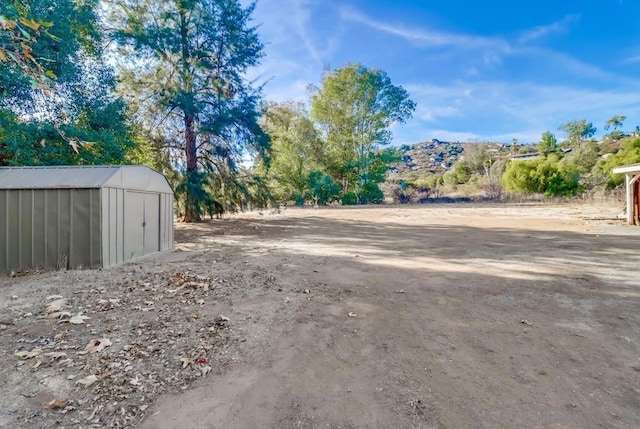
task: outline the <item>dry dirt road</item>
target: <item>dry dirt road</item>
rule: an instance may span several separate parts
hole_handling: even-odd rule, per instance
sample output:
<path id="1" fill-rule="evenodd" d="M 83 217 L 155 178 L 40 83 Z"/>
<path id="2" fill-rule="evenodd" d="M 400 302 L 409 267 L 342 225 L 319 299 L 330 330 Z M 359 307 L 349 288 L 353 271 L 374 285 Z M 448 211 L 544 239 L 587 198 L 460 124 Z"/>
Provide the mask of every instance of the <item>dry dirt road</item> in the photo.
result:
<path id="1" fill-rule="evenodd" d="M 187 272 L 200 277 L 221 279 L 214 294 L 185 311 L 177 302 L 172 312 L 199 312 L 193 320 L 212 320 L 221 313 L 230 319 L 220 346 L 208 350 L 212 371 L 183 390 L 178 385 L 161 395 L 130 424 L 146 429 L 185 428 L 640 428 L 640 229 L 601 219 L 615 217 L 620 207 L 566 206 L 500 206 L 445 205 L 439 206 L 286 210 L 279 214 L 249 215 L 177 227 L 178 251 L 144 262 L 94 274 L 92 282 L 111 286 L 102 276 L 148 276 L 155 273 Z M 0 281 L 0 293 L 11 295 L 30 281 L 49 285 L 81 274 L 44 274 Z M 70 427 L 98 427 L 107 421 L 108 405 L 87 418 L 76 409 L 77 420 L 63 420 Z M 30 427 L 18 401 L 5 421 L 16 427 Z M 56 389 L 49 384 L 52 395 L 79 395 L 87 389 L 76 386 Z M 46 410 L 30 417 L 32 422 L 53 422 L 59 414 Z M 113 354 L 131 339 L 112 345 Z M 181 362 L 165 363 L 179 373 Z M 17 386 L 0 384 L 6 394 Z M 140 357 L 139 362 L 152 361 L 156 355 Z M 61 296 L 71 294 L 58 284 Z M 117 336 L 131 335 L 121 328 Z M 191 335 L 188 328 L 179 335 Z"/>

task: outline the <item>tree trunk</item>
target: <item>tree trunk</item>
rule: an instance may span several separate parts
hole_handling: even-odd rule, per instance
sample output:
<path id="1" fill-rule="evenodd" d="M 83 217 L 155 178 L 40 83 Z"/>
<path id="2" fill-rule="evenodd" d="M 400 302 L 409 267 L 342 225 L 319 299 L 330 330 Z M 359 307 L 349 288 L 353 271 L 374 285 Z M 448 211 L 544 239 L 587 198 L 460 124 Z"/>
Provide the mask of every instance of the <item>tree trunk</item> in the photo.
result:
<path id="1" fill-rule="evenodd" d="M 185 147 L 187 170 L 186 170 L 188 185 L 186 188 L 185 211 L 184 222 L 197 222 L 201 220 L 199 213 L 196 197 L 192 192 L 194 184 L 189 182 L 195 179 L 195 174 L 197 171 L 197 156 L 196 135 L 194 129 L 194 117 L 187 113 L 184 118 L 185 132 Z"/>

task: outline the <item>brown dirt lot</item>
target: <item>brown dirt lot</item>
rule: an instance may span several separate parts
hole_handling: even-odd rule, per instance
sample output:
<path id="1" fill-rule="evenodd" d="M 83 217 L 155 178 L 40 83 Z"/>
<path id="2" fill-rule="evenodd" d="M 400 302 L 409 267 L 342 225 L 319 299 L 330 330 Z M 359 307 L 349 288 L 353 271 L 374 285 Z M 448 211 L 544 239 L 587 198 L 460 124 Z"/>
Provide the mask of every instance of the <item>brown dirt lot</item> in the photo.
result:
<path id="1" fill-rule="evenodd" d="M 177 251 L 108 270 L 53 272 L 0 278 L 0 427 L 272 428 L 640 428 L 640 230 L 613 220 L 619 206 L 445 205 L 437 206 L 310 209 L 245 215 L 193 225 L 177 225 Z M 113 344 L 101 350 L 84 352 L 88 342 L 106 338 Z M 45 304 L 64 298 L 60 315 L 45 312 Z M 91 317 L 78 324 L 68 323 L 78 313 Z"/>

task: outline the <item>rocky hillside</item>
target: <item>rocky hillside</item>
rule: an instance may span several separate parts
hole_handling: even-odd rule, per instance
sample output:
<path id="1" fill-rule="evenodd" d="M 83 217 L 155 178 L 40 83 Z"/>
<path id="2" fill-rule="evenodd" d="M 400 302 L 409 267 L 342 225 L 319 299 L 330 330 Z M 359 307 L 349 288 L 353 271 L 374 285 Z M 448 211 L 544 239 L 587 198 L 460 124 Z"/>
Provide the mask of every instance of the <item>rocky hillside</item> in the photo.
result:
<path id="1" fill-rule="evenodd" d="M 427 142 L 423 142 L 411 145 L 403 145 L 398 149 L 401 151 L 402 161 L 394 165 L 390 171 L 388 177 L 389 181 L 412 180 L 434 174 L 444 173 L 449 169 L 457 162 L 459 158 L 464 157 L 465 148 L 479 143 L 446 142 L 434 139 Z M 496 157 L 509 155 L 511 149 L 509 145 L 497 143 L 488 143 L 482 142 L 488 145 L 488 150 L 495 153 Z"/>

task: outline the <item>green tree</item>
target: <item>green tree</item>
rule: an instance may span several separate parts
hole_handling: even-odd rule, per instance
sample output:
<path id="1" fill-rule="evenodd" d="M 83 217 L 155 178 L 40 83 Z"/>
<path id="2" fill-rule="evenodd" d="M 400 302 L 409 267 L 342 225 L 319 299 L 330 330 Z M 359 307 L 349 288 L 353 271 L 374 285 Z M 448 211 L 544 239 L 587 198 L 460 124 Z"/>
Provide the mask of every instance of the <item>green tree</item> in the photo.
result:
<path id="1" fill-rule="evenodd" d="M 260 159 L 259 170 L 267 177 L 277 199 L 281 201 L 296 201 L 301 204 L 309 190 L 309 176 L 311 172 L 323 170 L 323 155 L 324 146 L 313 123 L 301 103 L 271 103 L 267 105 L 261 121 L 262 126 L 269 136 L 271 141 L 271 149 L 268 160 Z"/>
<path id="2" fill-rule="evenodd" d="M 563 160 L 565 163 L 573 165 L 582 173 L 586 173 L 590 172 L 598 160 L 600 147 L 597 142 L 592 140 L 584 142 L 577 147 L 573 148 L 571 152 L 566 155 Z"/>
<path id="3" fill-rule="evenodd" d="M 546 157 L 551 153 L 557 152 L 557 140 L 554 135 L 554 134 L 549 131 L 545 131 L 542 135 L 540 142 L 538 143 L 537 150 Z"/>
<path id="4" fill-rule="evenodd" d="M 410 118 L 415 108 L 415 103 L 409 99 L 408 93 L 402 87 L 393 85 L 387 74 L 380 70 L 367 68 L 359 64 L 345 66 L 328 74 L 325 78 L 320 89 L 313 96 L 311 102 L 311 113 L 323 132 L 327 143 L 327 161 L 328 171 L 335 181 L 341 183 L 343 196 L 352 190 L 357 196 L 367 183 L 372 182 L 372 166 L 375 161 L 374 151 L 381 146 L 389 144 L 392 136 L 389 127 L 395 123 L 402 123 Z"/>
<path id="5" fill-rule="evenodd" d="M 243 156 L 247 153 L 264 154 L 268 148 L 268 140 L 258 124 L 260 91 L 247 81 L 246 72 L 249 67 L 257 65 L 263 51 L 256 28 L 251 25 L 251 17 L 256 4 L 243 7 L 238 0 L 119 0 L 110 2 L 111 20 L 120 26 L 113 34 L 125 56 L 134 60 L 123 66 L 123 76 L 134 91 L 130 96 L 146 100 L 137 104 L 139 108 L 153 113 L 153 124 L 172 142 L 169 150 L 178 157 L 184 171 L 185 221 L 199 221 L 206 198 L 206 183 L 222 175 L 221 183 L 236 183 L 227 176 L 237 174 Z M 201 178 L 203 171 L 208 175 L 207 181 Z"/>
<path id="6" fill-rule="evenodd" d="M 622 131 L 619 130 L 622 128 L 624 121 L 628 118 L 624 115 L 615 115 L 605 122 L 604 129 L 607 130 L 613 128 L 611 133 L 607 135 L 608 138 L 613 139 L 617 139 L 622 137 L 623 135 Z"/>
<path id="7" fill-rule="evenodd" d="M 592 123 L 584 119 L 580 120 L 576 120 L 570 121 L 560 126 L 559 130 L 563 131 L 566 135 L 567 141 L 570 147 L 575 147 L 581 144 L 585 140 L 590 138 L 595 134 L 597 130 Z"/>
<path id="8" fill-rule="evenodd" d="M 627 118 L 625 115 L 615 115 L 610 118 L 610 119 L 606 121 L 604 128 L 606 130 L 610 130 L 608 129 L 613 128 L 613 130 L 617 130 L 621 128 L 624 122 Z"/>
<path id="9" fill-rule="evenodd" d="M 612 174 L 613 168 L 626 165 L 640 163 L 640 137 L 635 137 L 631 138 L 626 138 L 622 140 L 622 147 L 620 151 L 604 160 L 600 160 L 593 168 L 594 175 L 599 179 L 600 183 L 605 185 L 607 188 L 612 189 L 624 183 L 624 175 L 620 174 Z"/>
<path id="10" fill-rule="evenodd" d="M 314 205 L 325 205 L 337 199 L 340 191 L 340 186 L 336 184 L 330 176 L 318 171 L 314 171 L 309 174 L 307 178 L 308 182 L 308 193 L 306 198 L 312 201 Z"/>
<path id="11" fill-rule="evenodd" d="M 35 19 L 29 15 L 25 7 L 14 1 L 2 0 L 0 6 L 1 13 L 0 18 L 0 66 L 6 70 L 0 76 L 3 82 L 0 88 L 0 97 L 10 91 L 6 84 L 11 83 L 7 78 L 6 69 L 14 69 L 10 72 L 15 76 L 18 74 L 29 78 L 32 86 L 45 89 L 49 80 L 55 76 L 53 72 L 45 69 L 42 59 L 37 58 L 34 54 L 33 47 L 42 35 L 57 39 L 48 32 L 53 23 Z"/>
<path id="12" fill-rule="evenodd" d="M 13 43 L 5 46 L 3 51 L 12 61 L 0 61 L 0 110 L 4 111 L 2 118 L 3 136 L 0 142 L 0 162 L 10 165 L 91 164 L 121 163 L 127 152 L 133 145 L 126 117 L 124 103 L 113 95 L 115 80 L 112 70 L 105 63 L 102 50 L 103 42 L 97 18 L 97 0 L 76 1 L 72 0 L 36 0 L 14 1 L 0 0 L 4 16 L 0 21 L 4 23 L 0 32 L 0 38 Z M 24 58 L 16 58 L 16 41 L 11 39 L 10 31 L 19 32 L 24 38 L 18 42 Z M 18 22 L 16 27 L 8 26 L 7 22 Z M 43 79 L 47 79 L 45 92 L 43 90 Z"/>
<path id="13" fill-rule="evenodd" d="M 464 161 L 473 174 L 483 175 L 488 176 L 492 165 L 495 161 L 494 157 L 491 154 L 488 149 L 488 145 L 483 143 L 475 143 L 468 146 L 464 151 L 463 155 Z"/>

